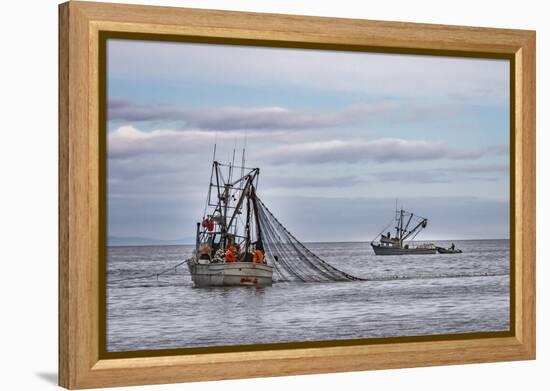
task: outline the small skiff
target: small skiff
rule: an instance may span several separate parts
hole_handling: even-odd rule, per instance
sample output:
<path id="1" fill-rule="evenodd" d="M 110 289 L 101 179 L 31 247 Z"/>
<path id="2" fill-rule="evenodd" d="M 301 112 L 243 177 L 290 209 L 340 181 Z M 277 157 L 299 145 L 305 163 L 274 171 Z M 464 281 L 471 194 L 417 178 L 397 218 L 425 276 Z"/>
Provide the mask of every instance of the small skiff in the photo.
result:
<path id="1" fill-rule="evenodd" d="M 462 250 L 458 249 L 447 248 L 441 247 L 436 247 L 438 253 L 443 254 L 458 254 L 463 252 Z"/>

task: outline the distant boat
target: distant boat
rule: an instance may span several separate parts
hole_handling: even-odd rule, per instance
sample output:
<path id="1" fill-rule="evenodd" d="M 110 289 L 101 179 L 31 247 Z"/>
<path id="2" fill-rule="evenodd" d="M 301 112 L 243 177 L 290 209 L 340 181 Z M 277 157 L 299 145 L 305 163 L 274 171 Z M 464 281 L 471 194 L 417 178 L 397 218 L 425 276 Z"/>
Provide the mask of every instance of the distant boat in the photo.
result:
<path id="1" fill-rule="evenodd" d="M 450 248 L 438 247 L 440 246 L 436 247 L 437 252 L 441 254 L 458 254 L 463 252 L 462 250 L 451 247 Z"/>
<path id="2" fill-rule="evenodd" d="M 427 227 L 428 219 L 404 210 L 402 208 L 396 211 L 394 220 L 370 243 L 376 255 L 395 255 L 418 254 L 436 254 L 437 250 L 436 246 L 432 243 L 422 243 L 416 244 L 412 242 L 421 231 Z M 395 234 L 392 238 L 391 232 L 383 233 L 395 221 Z"/>

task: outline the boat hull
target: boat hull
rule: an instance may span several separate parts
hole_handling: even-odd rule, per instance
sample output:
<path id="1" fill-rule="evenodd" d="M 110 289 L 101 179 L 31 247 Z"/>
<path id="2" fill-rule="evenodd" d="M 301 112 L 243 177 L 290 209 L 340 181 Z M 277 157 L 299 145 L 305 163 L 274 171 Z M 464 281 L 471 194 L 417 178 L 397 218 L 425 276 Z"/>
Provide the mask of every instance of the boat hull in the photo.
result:
<path id="1" fill-rule="evenodd" d="M 415 247 L 411 248 L 387 247 L 374 244 L 370 243 L 376 255 L 412 255 L 416 254 L 421 255 L 427 255 L 436 254 L 437 251 L 436 248 L 421 248 Z"/>
<path id="2" fill-rule="evenodd" d="M 268 286 L 272 284 L 273 267 L 263 264 L 255 264 L 251 262 L 217 263 L 199 264 L 193 258 L 186 261 L 194 284 L 197 287 L 234 286 L 255 286 L 259 287 Z"/>

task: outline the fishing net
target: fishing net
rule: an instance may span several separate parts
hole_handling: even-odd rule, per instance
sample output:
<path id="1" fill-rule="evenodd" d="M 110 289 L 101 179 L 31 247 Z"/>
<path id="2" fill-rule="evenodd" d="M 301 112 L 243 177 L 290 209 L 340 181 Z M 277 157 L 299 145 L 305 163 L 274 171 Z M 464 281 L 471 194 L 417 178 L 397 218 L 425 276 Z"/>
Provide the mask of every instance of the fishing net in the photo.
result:
<path id="1" fill-rule="evenodd" d="M 362 279 L 351 275 L 334 267 L 322 259 L 312 252 L 292 235 L 277 219 L 257 196 L 257 214 L 261 235 L 263 245 L 268 259 L 274 268 L 273 273 L 273 280 L 277 281 L 316 282 L 345 281 L 361 281 Z"/>

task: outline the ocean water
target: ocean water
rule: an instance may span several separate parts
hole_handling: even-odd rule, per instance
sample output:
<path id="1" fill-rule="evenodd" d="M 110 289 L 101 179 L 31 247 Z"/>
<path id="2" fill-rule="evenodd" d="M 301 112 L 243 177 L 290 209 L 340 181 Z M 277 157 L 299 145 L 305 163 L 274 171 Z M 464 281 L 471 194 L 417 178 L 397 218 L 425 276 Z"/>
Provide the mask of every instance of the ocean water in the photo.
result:
<path id="1" fill-rule="evenodd" d="M 387 256 L 375 256 L 368 243 L 310 243 L 306 245 L 320 257 L 348 273 L 375 281 L 319 283 L 275 283 L 270 287 L 261 288 L 247 287 L 194 288 L 186 264 L 159 277 L 122 281 L 127 278 L 155 273 L 181 262 L 191 254 L 193 246 L 132 246 L 108 247 L 107 255 L 107 352 L 159 349 L 309 341 L 498 331 L 506 331 L 510 328 L 509 273 L 509 240 L 483 240 L 479 241 L 453 241 L 463 254 Z M 447 247 L 451 243 L 447 241 L 435 244 Z"/>

